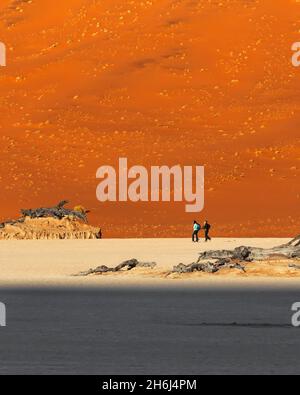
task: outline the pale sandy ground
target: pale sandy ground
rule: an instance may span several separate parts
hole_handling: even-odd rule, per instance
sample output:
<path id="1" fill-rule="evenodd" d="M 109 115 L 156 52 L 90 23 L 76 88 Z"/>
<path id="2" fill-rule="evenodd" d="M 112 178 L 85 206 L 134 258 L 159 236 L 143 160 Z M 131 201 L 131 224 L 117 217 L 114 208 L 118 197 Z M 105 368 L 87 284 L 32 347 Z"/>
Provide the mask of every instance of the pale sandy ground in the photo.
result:
<path id="1" fill-rule="evenodd" d="M 255 246 L 267 248 L 282 244 L 288 239 L 216 239 L 206 245 L 203 241 L 197 245 L 186 239 L 130 239 L 125 240 L 113 239 L 109 240 L 23 241 L 0 241 L 0 286 L 106 286 L 110 285 L 121 286 L 140 286 L 219 285 L 245 285 L 261 283 L 280 284 L 300 284 L 300 271 L 288 268 L 289 261 L 274 261 L 267 263 L 252 263 L 247 266 L 247 275 L 238 270 L 224 270 L 216 274 L 204 274 L 200 273 L 167 275 L 174 265 L 181 262 L 186 264 L 196 261 L 199 252 L 208 249 L 232 249 L 241 245 Z M 143 261 L 155 261 L 159 265 L 154 269 L 134 269 L 134 271 L 85 277 L 76 277 L 72 275 L 102 265 L 114 266 L 129 258 L 136 258 Z"/>

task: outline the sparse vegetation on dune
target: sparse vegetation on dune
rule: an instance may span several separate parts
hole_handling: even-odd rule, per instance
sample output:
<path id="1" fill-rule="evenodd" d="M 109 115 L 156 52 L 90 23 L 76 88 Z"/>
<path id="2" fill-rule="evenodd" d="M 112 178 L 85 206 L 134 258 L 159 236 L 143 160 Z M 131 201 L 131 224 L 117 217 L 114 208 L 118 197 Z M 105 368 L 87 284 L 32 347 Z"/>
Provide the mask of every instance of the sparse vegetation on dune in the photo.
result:
<path id="1" fill-rule="evenodd" d="M 146 235 L 181 237 L 189 233 L 189 225 L 180 205 L 136 205 L 135 209 L 107 205 L 104 209 L 95 203 L 95 170 L 102 165 L 115 165 L 120 156 L 134 159 L 134 163 L 145 166 L 167 164 L 206 165 L 206 211 L 202 215 L 213 219 L 215 234 L 222 236 L 290 236 L 299 230 L 299 217 L 294 213 L 300 202 L 299 100 L 296 90 L 299 85 L 299 69 L 292 67 L 289 57 L 292 42 L 297 40 L 299 5 L 295 0 L 257 1 L 227 0 L 220 1 L 118 0 L 87 1 L 69 0 L 57 2 L 50 0 L 1 0 L 0 37 L 7 47 L 7 68 L 1 68 L 0 127 L 1 158 L 0 165 L 0 217 L 14 216 L 20 206 L 31 204 L 37 207 L 51 195 L 54 200 L 65 194 L 79 202 L 84 195 L 89 207 L 93 207 L 91 221 L 105 223 L 110 236 L 127 237 Z"/>

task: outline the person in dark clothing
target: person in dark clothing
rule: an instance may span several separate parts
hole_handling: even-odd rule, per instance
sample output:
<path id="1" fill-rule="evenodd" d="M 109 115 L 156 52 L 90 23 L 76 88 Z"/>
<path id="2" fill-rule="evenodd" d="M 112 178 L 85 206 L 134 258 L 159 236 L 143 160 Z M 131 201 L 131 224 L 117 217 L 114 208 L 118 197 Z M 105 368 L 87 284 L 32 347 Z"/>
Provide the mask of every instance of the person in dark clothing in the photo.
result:
<path id="1" fill-rule="evenodd" d="M 198 237 L 199 232 L 201 229 L 201 225 L 196 221 L 194 221 L 193 230 L 192 241 L 195 242 L 199 242 L 199 235 Z"/>
<path id="2" fill-rule="evenodd" d="M 203 228 L 205 232 L 205 242 L 210 241 L 211 241 L 211 237 L 209 235 L 209 231 L 210 233 L 211 225 L 207 222 L 209 221 L 205 221 Z"/>

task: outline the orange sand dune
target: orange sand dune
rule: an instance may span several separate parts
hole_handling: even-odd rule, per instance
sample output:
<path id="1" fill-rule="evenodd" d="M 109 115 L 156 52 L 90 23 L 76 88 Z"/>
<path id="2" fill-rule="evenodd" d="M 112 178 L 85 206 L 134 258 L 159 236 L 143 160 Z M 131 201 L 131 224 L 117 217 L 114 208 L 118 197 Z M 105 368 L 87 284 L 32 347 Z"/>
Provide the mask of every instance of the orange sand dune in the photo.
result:
<path id="1" fill-rule="evenodd" d="M 91 222 L 102 225 L 106 236 L 161 236 L 180 237 L 189 232 L 194 215 L 185 215 L 184 204 L 100 204 L 96 199 L 96 169 L 103 164 L 117 165 L 119 156 L 128 157 L 132 165 L 206 165 L 206 207 L 199 220 L 207 218 L 214 224 L 214 234 L 230 236 L 288 236 L 299 233 L 300 105 L 300 70 L 291 65 L 291 44 L 300 40 L 300 2 L 293 0 L 225 0 L 221 1 L 161 0 L 144 1 L 134 0 L 66 0 L 59 2 L 48 0 L 2 0 L 0 7 L 0 38 L 8 47 L 7 68 L 0 68 L 0 133 L 1 151 L 0 174 L 0 218 L 15 217 L 19 208 L 55 204 L 64 197 L 70 199 L 74 205 L 80 203 L 92 210 Z"/>

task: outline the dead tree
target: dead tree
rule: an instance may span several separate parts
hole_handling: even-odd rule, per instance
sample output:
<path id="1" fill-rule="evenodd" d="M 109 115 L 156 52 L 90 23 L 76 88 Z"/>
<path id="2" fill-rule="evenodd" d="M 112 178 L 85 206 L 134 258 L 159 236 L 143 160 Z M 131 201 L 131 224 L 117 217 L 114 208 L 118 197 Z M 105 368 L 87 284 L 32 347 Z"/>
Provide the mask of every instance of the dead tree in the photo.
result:
<path id="1" fill-rule="evenodd" d="M 21 223 L 24 223 L 25 219 L 26 218 L 19 218 L 21 219 L 13 220 L 9 220 L 2 223 L 0 223 L 0 229 L 4 229 L 6 225 L 13 225 L 11 226 L 17 225 Z"/>
<path id="2" fill-rule="evenodd" d="M 33 219 L 42 218 L 53 218 L 61 220 L 66 217 L 72 217 L 82 221 L 86 223 L 88 222 L 87 215 L 90 211 L 84 211 L 86 212 L 81 211 L 71 210 L 65 207 L 69 202 L 65 200 L 59 203 L 55 207 L 43 208 L 45 207 L 34 209 L 22 209 L 21 212 L 22 216 L 18 219 L 14 220 L 10 220 L 0 223 L 0 229 L 4 229 L 6 225 L 17 225 L 24 222 L 26 217 Z"/>
<path id="3" fill-rule="evenodd" d="M 132 269 L 140 267 L 140 268 L 145 267 L 153 269 L 156 265 L 156 263 L 154 262 L 140 262 L 136 259 L 131 259 L 121 263 L 115 267 L 110 267 L 103 265 L 98 267 L 94 269 L 90 269 L 87 271 L 81 272 L 74 276 L 80 276 L 97 275 L 101 274 L 118 272 L 123 271 L 124 271 L 125 268 L 127 271 L 133 270 Z"/>
<path id="4" fill-rule="evenodd" d="M 59 203 L 55 207 L 45 208 L 44 207 L 35 209 L 22 209 L 21 212 L 23 217 L 28 217 L 32 219 L 37 218 L 47 218 L 52 217 L 60 220 L 66 217 L 71 216 L 83 221 L 87 223 L 87 212 L 76 211 L 68 209 L 64 206 L 69 202 L 65 200 Z"/>
<path id="5" fill-rule="evenodd" d="M 194 263 L 187 265 L 182 264 L 182 263 L 173 267 L 172 273 L 185 273 L 202 272 L 206 273 L 213 274 L 224 268 L 235 269 L 242 270 L 240 271 L 246 272 L 246 271 L 245 267 L 239 264 L 240 263 L 233 262 L 229 259 L 221 259 L 215 262 L 210 262 Z"/>
<path id="6" fill-rule="evenodd" d="M 232 250 L 217 250 L 207 251 L 200 253 L 197 262 L 189 265 L 180 264 L 174 267 L 172 273 L 190 273 L 198 271 L 208 273 L 215 273 L 224 268 L 237 269 L 246 272 L 246 268 L 243 264 L 255 261 L 261 261 L 275 259 L 275 258 L 290 259 L 300 258 L 300 235 L 288 243 L 271 249 L 255 248 L 242 246 Z M 291 268 L 300 269 L 300 266 L 294 265 L 290 265 Z"/>
<path id="7" fill-rule="evenodd" d="M 283 258 L 287 259 L 300 258 L 300 235 L 288 243 L 271 249 L 256 248 L 250 247 L 241 246 L 233 250 L 223 250 L 207 251 L 200 254 L 197 263 L 198 263 L 204 260 L 212 259 L 216 260 L 225 259 L 235 260 L 241 262 L 250 262 L 257 261 L 268 260 L 276 258 Z"/>
<path id="8" fill-rule="evenodd" d="M 200 254 L 197 262 L 186 265 L 182 263 L 173 267 L 173 270 L 167 275 L 174 273 L 184 273 L 203 272 L 212 274 L 216 273 L 222 269 L 236 269 L 246 273 L 246 264 L 250 262 L 268 260 L 276 258 L 291 259 L 300 258 L 300 235 L 288 243 L 271 249 L 256 248 L 243 246 L 232 250 L 223 250 L 207 251 Z M 115 267 L 110 267 L 103 265 L 93 269 L 77 274 L 77 276 L 84 276 L 119 272 L 125 270 L 130 271 L 135 268 L 140 267 L 147 267 L 153 269 L 157 264 L 153 262 L 140 262 L 136 259 L 132 259 L 121 263 Z M 300 266 L 294 265 L 290 265 L 291 268 L 300 269 Z"/>

